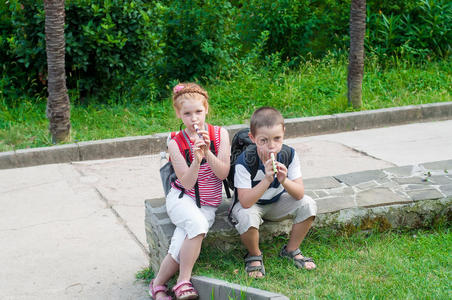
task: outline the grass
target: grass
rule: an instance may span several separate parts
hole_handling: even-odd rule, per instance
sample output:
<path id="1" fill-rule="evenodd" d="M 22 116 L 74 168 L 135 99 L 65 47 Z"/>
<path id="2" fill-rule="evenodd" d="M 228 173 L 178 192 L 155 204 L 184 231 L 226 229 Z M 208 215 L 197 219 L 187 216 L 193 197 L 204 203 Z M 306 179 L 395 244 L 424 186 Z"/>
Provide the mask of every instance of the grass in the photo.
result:
<path id="1" fill-rule="evenodd" d="M 307 61 L 298 70 L 290 70 L 282 66 L 267 67 L 252 71 L 243 70 L 233 78 L 226 80 L 218 80 L 205 86 L 211 97 L 208 121 L 215 124 L 226 125 L 246 122 L 255 109 L 263 105 L 270 105 L 279 109 L 286 118 L 321 115 L 351 111 L 347 105 L 346 92 L 346 75 L 347 59 L 328 56 L 324 59 Z M 399 62 L 390 67 L 383 67 L 376 60 L 368 59 L 363 82 L 363 110 L 438 102 L 452 101 L 451 93 L 452 87 L 452 61 L 450 58 L 442 61 L 419 64 Z M 150 101 L 143 99 L 142 104 L 119 102 L 113 97 L 103 102 L 112 104 L 93 103 L 88 105 L 71 104 L 72 142 L 94 140 L 126 136 L 146 135 L 161 132 L 178 130 L 180 123 L 175 117 L 170 100 Z M 8 151 L 18 149 L 52 145 L 48 130 L 48 122 L 45 116 L 46 100 L 41 98 L 31 99 L 27 98 L 14 100 L 2 98 L 0 92 L 0 151 Z M 79 101 L 71 96 L 72 102 Z"/>
<path id="2" fill-rule="evenodd" d="M 381 233 L 377 232 L 360 232 L 348 236 L 334 234 L 325 230 L 319 230 L 308 235 L 301 249 L 305 254 L 314 257 L 318 268 L 314 271 L 299 270 L 289 261 L 278 257 L 278 253 L 282 245 L 286 243 L 286 239 L 281 237 L 262 246 L 267 276 L 262 280 L 250 279 L 245 274 L 243 264 L 243 249 L 225 253 L 222 249 L 204 247 L 193 274 L 213 277 L 231 282 L 284 294 L 292 299 L 450 299 L 452 291 L 452 233 L 449 227 L 440 229 L 397 232 L 393 231 Z M 142 270 L 136 276 L 140 279 L 149 280 L 154 275 L 148 270 Z"/>

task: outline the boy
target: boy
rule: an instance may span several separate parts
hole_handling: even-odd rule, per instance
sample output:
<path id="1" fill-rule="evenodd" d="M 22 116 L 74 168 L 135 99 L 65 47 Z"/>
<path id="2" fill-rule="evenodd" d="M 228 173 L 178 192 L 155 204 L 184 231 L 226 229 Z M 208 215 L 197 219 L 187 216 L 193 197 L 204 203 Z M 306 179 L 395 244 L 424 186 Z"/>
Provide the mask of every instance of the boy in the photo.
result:
<path id="1" fill-rule="evenodd" d="M 237 222 L 236 227 L 241 237 L 242 242 L 249 252 L 245 257 L 245 269 L 250 277 L 263 277 L 265 273 L 261 252 L 259 248 L 259 226 L 263 223 L 263 219 L 277 221 L 292 217 L 294 221 L 288 244 L 281 249 L 280 256 L 285 257 L 293 261 L 298 268 L 303 268 L 310 270 L 316 267 L 313 260 L 302 255 L 299 247 L 311 226 L 317 211 L 316 202 L 304 194 L 304 189 L 298 156 L 293 148 L 282 144 L 285 130 L 284 120 L 278 110 L 270 107 L 262 107 L 254 112 L 251 118 L 249 136 L 256 145 L 254 149 L 252 145 L 237 158 L 235 169 L 234 182 L 239 200 L 232 210 L 232 216 Z M 250 166 L 255 159 L 259 160 L 257 172 L 252 172 Z M 287 167 L 279 161 L 285 161 L 289 163 Z M 271 160 L 273 154 L 276 160 Z M 252 179 L 252 173 L 256 173 Z"/>

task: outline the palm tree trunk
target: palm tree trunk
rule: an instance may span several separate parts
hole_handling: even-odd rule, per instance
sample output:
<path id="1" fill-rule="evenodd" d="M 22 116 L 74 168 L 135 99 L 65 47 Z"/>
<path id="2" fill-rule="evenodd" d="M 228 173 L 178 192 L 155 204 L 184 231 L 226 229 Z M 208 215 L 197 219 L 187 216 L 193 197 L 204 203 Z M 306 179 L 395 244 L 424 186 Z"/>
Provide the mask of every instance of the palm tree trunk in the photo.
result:
<path id="1" fill-rule="evenodd" d="M 364 41 L 366 25 L 366 0 L 351 0 L 350 25 L 350 46 L 349 61 L 347 82 L 348 88 L 348 103 L 352 105 L 355 108 L 360 108 L 362 105 L 362 85 L 364 66 Z"/>
<path id="2" fill-rule="evenodd" d="M 66 141 L 70 139 L 70 104 L 66 85 L 65 62 L 65 40 L 64 35 L 65 13 L 64 0 L 44 0 L 45 16 L 45 25 L 46 47 L 48 71 L 48 86 L 47 117 L 49 120 L 49 130 L 52 136 L 52 142 L 57 143 L 62 141 Z"/>

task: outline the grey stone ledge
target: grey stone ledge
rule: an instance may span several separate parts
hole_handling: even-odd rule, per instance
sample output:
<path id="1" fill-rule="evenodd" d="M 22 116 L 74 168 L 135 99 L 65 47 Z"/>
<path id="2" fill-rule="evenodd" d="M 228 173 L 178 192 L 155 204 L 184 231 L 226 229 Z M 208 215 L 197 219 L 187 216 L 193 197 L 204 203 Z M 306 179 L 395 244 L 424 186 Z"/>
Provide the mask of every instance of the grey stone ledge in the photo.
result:
<path id="1" fill-rule="evenodd" d="M 366 208 L 386 205 L 406 203 L 411 202 L 411 199 L 405 198 L 387 188 L 379 187 L 376 188 L 360 192 L 359 191 L 356 197 L 356 200 L 358 207 L 366 207 Z"/>
<path id="2" fill-rule="evenodd" d="M 404 166 L 400 167 L 392 167 L 384 169 L 382 170 L 394 176 L 399 177 L 406 177 L 412 175 L 413 171 L 413 166 Z"/>
<path id="3" fill-rule="evenodd" d="M 431 170 L 437 170 L 442 171 L 447 170 L 448 172 L 452 172 L 452 160 L 443 160 L 445 161 L 440 161 L 428 163 L 425 163 L 420 166 L 422 166 L 426 169 Z"/>
<path id="4" fill-rule="evenodd" d="M 334 176 L 336 179 L 350 186 L 352 186 L 371 181 L 381 179 L 387 177 L 387 175 L 381 170 L 367 170 L 369 171 L 364 171 L 351 173 L 347 174 Z"/>
<path id="5" fill-rule="evenodd" d="M 443 185 L 439 187 L 440 191 L 447 197 L 451 197 L 452 195 L 452 184 L 447 184 L 449 185 Z"/>
<path id="6" fill-rule="evenodd" d="M 439 199 L 444 197 L 439 191 L 433 188 L 429 188 L 429 189 L 420 190 L 412 191 L 407 191 L 407 193 L 412 199 L 414 201 L 426 200 L 430 200 Z"/>
<path id="7" fill-rule="evenodd" d="M 315 190 L 326 189 L 337 188 L 342 186 L 340 182 L 339 182 L 333 177 L 322 177 L 318 178 L 313 178 L 305 179 L 303 182 L 306 190 Z"/>
<path id="8" fill-rule="evenodd" d="M 431 180 L 434 184 L 443 185 L 452 184 L 452 180 L 449 176 L 443 175 L 436 175 L 432 176 L 428 179 Z"/>
<path id="9" fill-rule="evenodd" d="M 329 195 L 329 193 L 325 190 L 315 190 L 314 192 L 317 196 L 319 198 L 325 197 Z"/>
<path id="10" fill-rule="evenodd" d="M 318 214 L 329 213 L 339 211 L 343 209 L 346 209 L 356 207 L 355 201 L 353 196 L 338 196 L 334 197 L 328 197 L 317 199 L 316 200 L 317 205 L 318 209 Z"/>
<path id="11" fill-rule="evenodd" d="M 414 184 L 419 185 L 431 185 L 432 183 L 427 176 L 425 177 L 419 177 L 415 176 L 417 177 L 411 177 L 393 178 L 392 180 L 397 183 L 401 185 L 406 185 L 410 184 L 410 185 Z"/>
<path id="12" fill-rule="evenodd" d="M 168 133 L 160 133 L 152 135 L 127 137 L 103 140 L 83 142 L 59 146 L 10 151 L 0 155 L 0 169 L 24 167 L 41 164 L 61 163 L 71 161 L 101 159 L 136 156 L 141 155 L 156 154 L 165 150 Z M 303 118 L 286 119 L 286 138 L 316 135 L 351 130 L 372 128 L 397 125 L 415 122 L 450 119 L 452 118 L 452 102 L 443 102 L 430 104 L 382 109 Z M 248 126 L 247 124 L 226 126 L 231 138 L 240 129 Z M 445 168 L 452 169 L 452 160 Z M 18 152 L 21 157 L 17 159 Z M 35 152 L 43 152 L 38 154 Z"/>

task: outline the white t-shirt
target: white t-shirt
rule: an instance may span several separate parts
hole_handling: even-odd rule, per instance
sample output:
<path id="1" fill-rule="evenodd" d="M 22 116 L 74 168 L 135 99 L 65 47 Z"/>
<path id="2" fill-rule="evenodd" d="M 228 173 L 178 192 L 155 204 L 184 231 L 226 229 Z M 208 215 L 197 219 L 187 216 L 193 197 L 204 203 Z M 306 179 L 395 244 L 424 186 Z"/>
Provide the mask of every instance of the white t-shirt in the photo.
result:
<path id="1" fill-rule="evenodd" d="M 234 186 L 237 188 L 241 188 L 250 189 L 259 183 L 265 176 L 265 169 L 261 160 L 259 158 L 259 166 L 255 177 L 251 179 L 250 167 L 245 163 L 244 152 L 236 160 L 234 180 Z M 279 199 L 280 195 L 286 190 L 284 188 L 275 177 L 273 182 L 257 203 L 260 204 L 267 204 L 275 202 Z M 294 180 L 300 178 L 302 175 L 299 158 L 294 148 L 289 147 L 293 154 L 291 163 L 289 165 L 287 179 Z M 280 153 L 277 154 L 276 160 L 280 161 Z"/>

